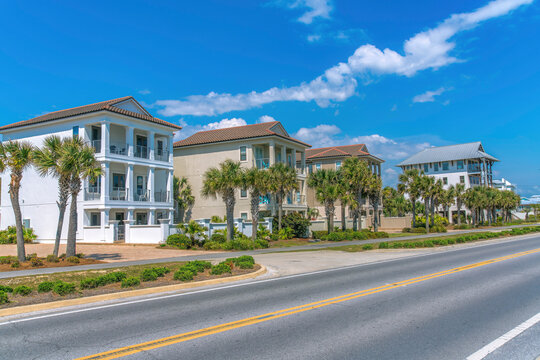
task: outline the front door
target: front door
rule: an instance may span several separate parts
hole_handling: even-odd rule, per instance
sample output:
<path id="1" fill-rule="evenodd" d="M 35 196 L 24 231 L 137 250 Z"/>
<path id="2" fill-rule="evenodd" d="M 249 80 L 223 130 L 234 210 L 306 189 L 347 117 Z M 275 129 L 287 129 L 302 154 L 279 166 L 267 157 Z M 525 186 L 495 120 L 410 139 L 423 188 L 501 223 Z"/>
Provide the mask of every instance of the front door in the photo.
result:
<path id="1" fill-rule="evenodd" d="M 147 213 L 137 213 L 136 216 L 136 224 L 139 225 L 146 225 L 148 224 Z"/>
<path id="2" fill-rule="evenodd" d="M 115 240 L 120 241 L 125 241 L 125 224 L 124 222 L 125 218 L 125 214 L 123 213 L 116 213 L 115 218 L 115 220 L 119 221 L 118 226 L 117 239 Z"/>

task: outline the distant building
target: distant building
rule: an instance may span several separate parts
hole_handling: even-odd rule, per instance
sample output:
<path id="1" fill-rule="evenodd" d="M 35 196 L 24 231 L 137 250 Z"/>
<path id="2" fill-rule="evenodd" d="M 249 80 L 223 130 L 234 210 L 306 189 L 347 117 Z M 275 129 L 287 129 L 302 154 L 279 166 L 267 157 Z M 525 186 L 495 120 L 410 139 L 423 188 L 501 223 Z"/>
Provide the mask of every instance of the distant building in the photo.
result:
<path id="1" fill-rule="evenodd" d="M 347 158 L 355 156 L 366 162 L 372 172 L 380 176 L 381 174 L 381 164 L 385 161 L 371 154 L 365 144 L 351 144 L 353 145 L 338 146 L 310 149 L 306 150 L 306 164 L 308 168 L 308 173 L 312 173 L 322 169 L 328 169 L 339 170 Z M 319 203 L 316 198 L 314 189 L 308 188 L 307 193 L 307 204 L 309 208 L 314 208 L 318 209 L 320 216 L 325 216 L 324 211 L 324 205 Z M 362 216 L 370 215 L 372 208 L 364 198 L 363 203 L 361 208 Z M 341 206 L 340 201 L 336 202 L 335 216 L 337 220 L 341 221 Z M 351 218 L 348 209 L 345 217 Z M 380 204 L 379 209 L 382 213 L 382 204 Z"/>
<path id="2" fill-rule="evenodd" d="M 506 179 L 502 178 L 501 180 L 493 180 L 493 187 L 500 190 L 510 190 L 514 192 L 516 191 L 516 184 L 513 184 Z"/>

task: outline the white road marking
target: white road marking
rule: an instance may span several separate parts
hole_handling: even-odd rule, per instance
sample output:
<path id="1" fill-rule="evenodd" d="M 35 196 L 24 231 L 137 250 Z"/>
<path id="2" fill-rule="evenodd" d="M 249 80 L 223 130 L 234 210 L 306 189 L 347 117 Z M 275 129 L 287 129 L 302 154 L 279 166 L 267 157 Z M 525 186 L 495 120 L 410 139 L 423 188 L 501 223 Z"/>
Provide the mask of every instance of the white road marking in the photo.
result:
<path id="1" fill-rule="evenodd" d="M 499 348 L 523 332 L 539 322 L 540 322 L 540 313 L 539 313 L 522 323 L 516 327 L 495 340 L 485 346 L 476 352 L 471 355 L 467 357 L 467 360 L 479 360 L 483 359 L 488 355 Z"/>

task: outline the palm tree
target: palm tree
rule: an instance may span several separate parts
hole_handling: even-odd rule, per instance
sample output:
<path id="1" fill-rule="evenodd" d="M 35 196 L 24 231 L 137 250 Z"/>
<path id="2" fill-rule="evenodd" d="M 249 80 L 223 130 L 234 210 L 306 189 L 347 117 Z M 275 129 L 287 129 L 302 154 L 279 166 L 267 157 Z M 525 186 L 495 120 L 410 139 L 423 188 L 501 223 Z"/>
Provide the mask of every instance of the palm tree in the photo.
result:
<path id="1" fill-rule="evenodd" d="M 185 219 L 184 219 L 187 209 L 188 213 L 195 202 L 195 198 L 192 193 L 192 189 L 190 184 L 188 182 L 187 178 L 183 177 L 179 178 L 175 176 L 173 179 L 173 197 L 176 203 L 178 210 L 177 220 L 179 223 L 183 223 Z M 188 218 L 189 221 L 189 215 Z"/>
<path id="2" fill-rule="evenodd" d="M 322 169 L 311 174 L 308 180 L 308 186 L 314 189 L 317 200 L 324 205 L 325 211 L 325 215 L 327 216 L 328 226 L 328 233 L 332 232 L 334 228 L 335 202 L 340 198 L 340 183 L 337 171 L 330 169 Z"/>
<path id="3" fill-rule="evenodd" d="M 250 206 L 252 221 L 252 240 L 255 241 L 257 237 L 257 233 L 259 218 L 259 207 L 261 199 L 261 196 L 266 195 L 270 189 L 270 177 L 268 171 L 258 169 L 255 167 L 247 170 L 243 173 L 242 182 L 243 187 L 250 192 Z"/>
<path id="4" fill-rule="evenodd" d="M 296 173 L 294 169 L 282 163 L 277 163 L 269 167 L 270 187 L 270 193 L 274 194 L 275 196 L 278 207 L 278 229 L 281 229 L 282 216 L 283 210 L 283 202 L 287 194 L 291 192 L 299 189 L 299 187 Z"/>
<path id="5" fill-rule="evenodd" d="M 0 172 L 3 172 L 9 168 L 11 181 L 9 187 L 9 193 L 15 219 L 17 244 L 17 257 L 20 262 L 24 262 L 26 258 L 24 240 L 24 236 L 21 211 L 19 201 L 19 194 L 24 170 L 28 168 L 32 164 L 33 146 L 28 142 L 10 141 L 4 144 L 0 144 Z"/>
<path id="6" fill-rule="evenodd" d="M 438 208 L 439 205 L 444 196 L 444 192 L 443 183 L 441 179 L 437 179 L 432 189 L 431 194 L 431 200 L 430 198 L 431 207 L 430 212 L 431 210 L 431 224 L 432 228 L 434 226 L 435 214 L 435 208 Z"/>
<path id="7" fill-rule="evenodd" d="M 340 195 L 339 197 L 341 209 L 341 227 L 342 231 L 346 231 L 347 227 L 346 218 L 346 206 L 354 204 L 354 196 L 350 190 L 350 184 L 346 180 L 341 169 L 337 173 L 339 184 Z"/>
<path id="8" fill-rule="evenodd" d="M 75 137 L 64 140 L 64 144 L 61 148 L 61 155 L 59 159 L 59 172 L 63 174 L 69 174 L 69 189 L 71 200 L 69 218 L 68 234 L 67 238 L 66 255 L 68 257 L 76 255 L 76 237 L 78 216 L 77 211 L 77 201 L 81 188 L 82 181 L 88 179 L 95 182 L 101 174 L 101 168 L 94 155 L 94 148 L 86 143 L 79 137 Z"/>
<path id="9" fill-rule="evenodd" d="M 70 174 L 61 172 L 59 160 L 60 159 L 64 142 L 60 137 L 54 135 L 45 138 L 44 143 L 42 148 L 35 149 L 33 156 L 34 160 L 34 165 L 41 177 L 50 175 L 58 179 L 58 199 L 57 204 L 59 211 L 56 235 L 53 251 L 53 255 L 58 256 L 59 248 L 67 204 L 69 197 Z"/>
<path id="10" fill-rule="evenodd" d="M 403 194 L 407 193 L 412 204 L 412 214 L 413 216 L 412 225 L 413 229 L 416 225 L 416 202 L 421 196 L 420 175 L 417 169 L 409 169 L 399 176 L 398 191 Z"/>
<path id="11" fill-rule="evenodd" d="M 370 202 L 373 207 L 373 228 L 374 232 L 378 232 L 379 218 L 379 212 L 378 210 L 381 197 L 382 187 L 382 181 L 380 177 L 375 174 L 371 174 L 368 178 L 368 184 L 366 188 L 366 192 L 368 196 Z"/>
<path id="12" fill-rule="evenodd" d="M 419 182 L 419 192 L 424 201 L 425 213 L 425 224 L 426 232 L 430 233 L 429 232 L 429 215 L 430 203 L 432 195 L 434 190 L 435 184 L 435 179 L 430 176 L 421 176 Z"/>
<path id="13" fill-rule="evenodd" d="M 355 231 L 362 227 L 361 224 L 361 214 L 360 207 L 362 203 L 362 196 L 364 192 L 364 188 L 367 184 L 367 180 L 371 172 L 366 162 L 356 157 L 349 157 L 344 162 L 340 170 L 341 170 L 344 181 L 348 183 L 350 187 L 349 190 L 352 196 L 351 207 L 353 214 L 353 230 Z"/>
<path id="14" fill-rule="evenodd" d="M 454 186 L 454 194 L 457 210 L 458 218 L 457 216 L 457 221 L 458 225 L 461 225 L 461 209 L 463 205 L 465 194 L 465 185 L 460 183 L 459 183 Z"/>
<path id="15" fill-rule="evenodd" d="M 477 190 L 474 190 L 477 188 L 470 188 L 466 190 L 464 197 L 464 202 L 467 207 L 471 213 L 472 217 L 472 225 L 475 227 L 478 221 L 478 211 L 480 202 L 479 195 Z"/>
<path id="16" fill-rule="evenodd" d="M 242 170 L 239 162 L 235 162 L 231 160 L 227 160 L 221 163 L 220 163 L 218 168 L 210 168 L 204 173 L 203 187 L 201 191 L 201 195 L 206 198 L 210 197 L 217 198 L 218 195 L 221 196 L 225 204 L 227 221 L 227 240 L 232 240 L 234 233 L 234 207 L 236 202 L 235 191 L 237 188 L 241 186 L 241 179 Z"/>

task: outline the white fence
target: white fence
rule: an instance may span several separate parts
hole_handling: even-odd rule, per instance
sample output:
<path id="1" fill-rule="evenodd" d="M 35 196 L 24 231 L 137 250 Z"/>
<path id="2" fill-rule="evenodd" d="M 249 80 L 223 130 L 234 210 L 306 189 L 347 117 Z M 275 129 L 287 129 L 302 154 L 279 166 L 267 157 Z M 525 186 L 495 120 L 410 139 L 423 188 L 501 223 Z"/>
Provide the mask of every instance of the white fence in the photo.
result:
<path id="1" fill-rule="evenodd" d="M 194 221 L 206 228 L 205 234 L 210 238 L 213 233 L 218 230 L 224 230 L 228 227 L 226 223 L 212 223 L 210 219 L 200 219 Z M 252 222 L 245 220 L 241 218 L 235 218 L 234 221 L 234 225 L 238 232 L 242 233 L 247 236 L 251 237 L 253 231 L 252 226 Z M 263 226 L 268 230 L 272 231 L 272 227 L 273 217 L 266 217 L 263 221 L 259 221 L 259 226 Z M 169 225 L 169 234 L 181 233 L 181 230 L 178 229 L 177 225 Z"/>

